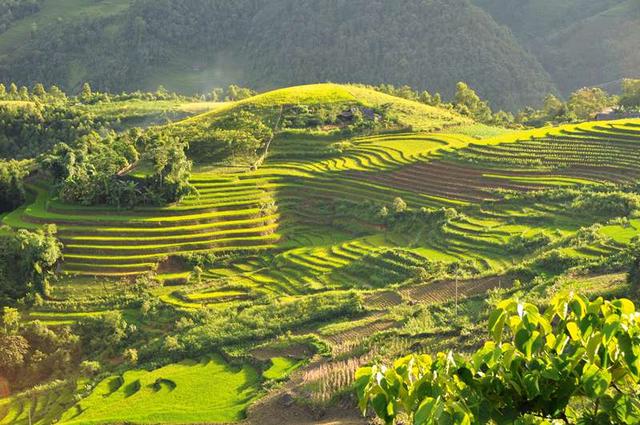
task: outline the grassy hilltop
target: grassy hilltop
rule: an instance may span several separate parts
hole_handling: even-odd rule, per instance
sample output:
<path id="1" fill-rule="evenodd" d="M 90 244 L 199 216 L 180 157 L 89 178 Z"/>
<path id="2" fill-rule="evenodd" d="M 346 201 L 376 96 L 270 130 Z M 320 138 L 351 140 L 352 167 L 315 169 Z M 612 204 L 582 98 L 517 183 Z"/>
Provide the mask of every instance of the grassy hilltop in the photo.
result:
<path id="1" fill-rule="evenodd" d="M 84 336 L 83 343 L 95 348 L 95 355 L 69 376 L 56 376 L 47 385 L 0 399 L 0 424 L 51 424 L 141 423 L 232 423 L 315 423 L 311 411 L 324 411 L 327 423 L 362 423 L 349 395 L 356 368 L 376 358 L 391 358 L 410 352 L 429 352 L 454 347 L 466 353 L 478 347 L 485 335 L 488 302 L 515 294 L 542 304 L 554 292 L 570 289 L 592 296 L 634 295 L 625 276 L 640 233 L 640 196 L 637 191 L 640 167 L 640 119 L 588 122 L 516 131 L 480 125 L 450 109 L 398 98 L 358 85 L 319 84 L 275 90 L 235 102 L 211 103 L 169 102 L 178 119 L 167 124 L 155 114 L 169 105 L 155 101 L 85 105 L 96 116 L 133 116 L 154 121 L 151 130 L 189 143 L 186 152 L 195 163 L 188 182 L 196 189 L 172 205 L 119 208 L 106 205 L 83 206 L 61 200 L 45 173 L 27 179 L 28 202 L 1 216 L 7 233 L 55 223 L 64 256 L 46 296 L 19 310 L 23 322 L 56 330 L 111 326 L 123 337 L 106 349 L 101 341 Z M 262 141 L 252 153 L 227 146 L 229 135 Z M 141 160 L 122 172 L 138 179 L 152 173 L 152 166 Z"/>

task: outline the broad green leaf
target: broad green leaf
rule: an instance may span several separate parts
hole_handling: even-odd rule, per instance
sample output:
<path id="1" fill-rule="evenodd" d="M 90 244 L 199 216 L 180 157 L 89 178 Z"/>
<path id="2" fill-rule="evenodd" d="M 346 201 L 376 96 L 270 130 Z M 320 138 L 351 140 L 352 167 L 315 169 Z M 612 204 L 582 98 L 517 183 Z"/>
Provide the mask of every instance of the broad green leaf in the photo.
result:
<path id="1" fill-rule="evenodd" d="M 610 340 L 620 328 L 620 316 L 614 314 L 607 317 L 604 324 L 603 329 L 603 337 L 605 342 Z"/>
<path id="2" fill-rule="evenodd" d="M 592 363 L 595 362 L 595 357 L 598 349 L 602 341 L 602 334 L 598 332 L 590 336 L 586 349 L 586 353 L 589 359 Z"/>
<path id="3" fill-rule="evenodd" d="M 586 304 L 582 297 L 578 296 L 579 295 L 574 295 L 574 296 L 569 303 L 569 308 L 577 317 L 579 319 L 583 318 L 586 313 Z"/>
<path id="4" fill-rule="evenodd" d="M 505 310 L 499 309 L 495 309 L 491 314 L 489 318 L 489 331 L 494 341 L 500 343 L 502 339 L 502 336 L 506 320 L 508 316 Z"/>
<path id="5" fill-rule="evenodd" d="M 520 352 L 525 353 L 527 349 L 527 345 L 532 335 L 529 330 L 523 328 L 518 331 L 515 336 L 514 342 L 516 347 Z"/>
<path id="6" fill-rule="evenodd" d="M 418 408 L 415 413 L 413 421 L 414 425 L 429 425 L 434 423 L 434 414 L 436 410 L 438 401 L 434 398 L 428 397 L 421 402 Z"/>
<path id="7" fill-rule="evenodd" d="M 593 364 L 589 364 L 584 369 L 582 379 L 583 384 L 586 394 L 591 397 L 600 397 L 604 395 L 611 382 L 611 375 L 607 370 L 598 368 L 599 367 Z"/>
<path id="8" fill-rule="evenodd" d="M 523 381 L 527 394 L 529 398 L 534 398 L 541 394 L 539 383 L 539 375 L 535 373 L 528 373 L 523 377 Z"/>
<path id="9" fill-rule="evenodd" d="M 580 340 L 581 335 L 579 327 L 577 323 L 572 321 L 573 322 L 569 322 L 566 324 L 566 328 L 568 331 L 570 336 L 573 341 L 577 341 Z"/>
<path id="10" fill-rule="evenodd" d="M 383 420 L 385 424 L 389 425 L 393 423 L 393 417 L 389 415 L 388 410 L 389 401 L 387 399 L 384 394 L 376 394 L 371 400 L 371 404 L 377 416 Z"/>
<path id="11" fill-rule="evenodd" d="M 635 312 L 635 308 L 633 302 L 627 299 L 621 298 L 615 300 L 611 302 L 611 304 L 618 308 L 622 313 L 623 314 L 629 315 L 634 313 Z"/>

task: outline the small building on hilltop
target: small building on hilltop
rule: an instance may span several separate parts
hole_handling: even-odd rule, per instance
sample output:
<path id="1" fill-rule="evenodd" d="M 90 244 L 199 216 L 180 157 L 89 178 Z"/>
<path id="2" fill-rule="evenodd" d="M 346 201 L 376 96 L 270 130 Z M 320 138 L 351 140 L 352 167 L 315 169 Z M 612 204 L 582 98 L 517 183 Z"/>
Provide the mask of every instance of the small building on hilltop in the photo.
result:
<path id="1" fill-rule="evenodd" d="M 640 118 L 640 111 L 624 111 L 613 107 L 609 107 L 597 113 L 594 118 L 598 121 L 602 121 L 623 119 L 636 118 Z"/>

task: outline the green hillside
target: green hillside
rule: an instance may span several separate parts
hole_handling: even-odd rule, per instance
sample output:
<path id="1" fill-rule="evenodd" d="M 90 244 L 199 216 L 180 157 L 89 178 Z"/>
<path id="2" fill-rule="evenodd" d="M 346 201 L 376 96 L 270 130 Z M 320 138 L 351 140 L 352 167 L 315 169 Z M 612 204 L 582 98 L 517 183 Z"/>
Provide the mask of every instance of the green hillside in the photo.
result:
<path id="1" fill-rule="evenodd" d="M 352 107 L 357 107 L 380 111 L 397 121 L 395 125 L 420 131 L 431 131 L 473 123 L 472 120 L 453 111 L 385 94 L 363 86 L 324 83 L 322 84 L 308 85 L 270 91 L 250 98 L 235 102 L 230 102 L 215 109 L 209 113 L 195 116 L 181 123 L 186 125 L 199 122 L 215 121 L 241 110 L 259 111 L 263 114 L 268 115 L 277 114 L 278 110 L 289 105 L 296 105 L 296 107 L 316 107 L 320 109 L 329 105 L 337 110 L 342 112 Z"/>
<path id="2" fill-rule="evenodd" d="M 511 296 L 530 304 L 507 323 L 546 323 L 532 312 L 558 294 L 572 292 L 588 299 L 625 297 L 638 301 L 637 268 L 640 227 L 640 119 L 583 122 L 538 128 L 502 128 L 479 125 L 448 106 L 432 106 L 382 93 L 362 85 L 324 83 L 283 88 L 236 101 L 205 103 L 194 100 L 153 100 L 151 94 L 120 102 L 100 92 L 52 103 L 70 115 L 83 110 L 80 130 L 73 126 L 65 145 L 47 146 L 32 142 L 35 160 L 1 162 L 2 196 L 10 198 L 17 180 L 25 185 L 25 202 L 0 214 L 0 260 L 2 308 L 0 369 L 0 424 L 206 423 L 287 424 L 363 424 L 353 393 L 358 368 L 413 353 L 458 352 L 467 357 L 495 335 L 493 309 Z M 583 328 L 568 323 L 565 344 L 594 336 L 594 349 L 575 352 L 575 359 L 614 352 L 613 341 L 603 346 L 604 331 L 593 332 L 586 317 Z M 609 323 L 606 333 L 637 326 L 631 301 L 618 301 L 626 322 Z M 106 191 L 109 197 L 72 202 L 70 190 L 99 190 L 116 185 L 124 192 Z M 589 306 L 576 300 L 569 308 L 583 317 L 613 312 L 600 300 Z M 190 189 L 165 203 L 164 191 L 183 176 Z M 637 334 L 614 357 L 636 361 Z M 129 204 L 111 201 L 127 190 L 148 201 Z M 550 337 L 523 351 L 557 343 Z"/>

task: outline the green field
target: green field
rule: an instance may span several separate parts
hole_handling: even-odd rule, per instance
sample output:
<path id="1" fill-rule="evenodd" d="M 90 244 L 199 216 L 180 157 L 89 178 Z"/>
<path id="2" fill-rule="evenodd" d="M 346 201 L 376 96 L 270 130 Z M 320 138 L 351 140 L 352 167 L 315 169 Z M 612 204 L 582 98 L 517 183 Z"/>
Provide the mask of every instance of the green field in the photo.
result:
<path id="1" fill-rule="evenodd" d="M 222 359 L 215 357 L 209 360 L 186 362 L 167 366 L 150 372 L 144 371 L 129 371 L 120 376 L 109 377 L 99 383 L 91 395 L 62 415 L 60 423 L 69 424 L 96 424 L 123 421 L 139 424 L 165 422 L 183 423 L 206 422 L 216 422 L 225 423 L 238 421 L 243 418 L 245 408 L 257 395 L 259 376 L 251 367 L 236 368 L 225 363 Z"/>

